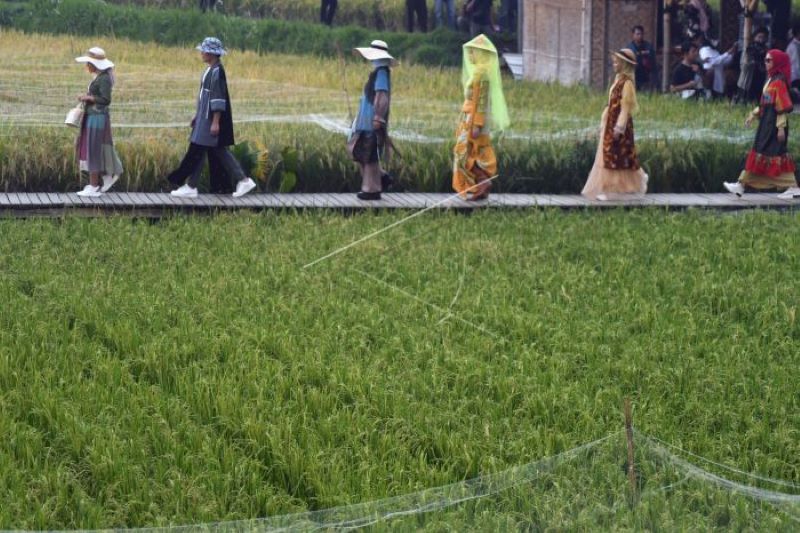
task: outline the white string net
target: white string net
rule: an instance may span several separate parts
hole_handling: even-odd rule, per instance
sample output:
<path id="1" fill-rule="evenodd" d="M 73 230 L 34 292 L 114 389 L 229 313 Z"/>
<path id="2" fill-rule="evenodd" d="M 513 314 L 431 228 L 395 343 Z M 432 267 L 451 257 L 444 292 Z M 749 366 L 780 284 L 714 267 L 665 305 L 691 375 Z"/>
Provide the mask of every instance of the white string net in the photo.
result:
<path id="1" fill-rule="evenodd" d="M 800 484 L 748 473 L 689 453 L 634 430 L 636 494 L 632 493 L 627 473 L 625 432 L 620 431 L 559 454 L 493 474 L 488 474 L 461 482 L 380 500 L 315 511 L 248 520 L 129 530 L 144 533 L 208 531 L 220 533 L 282 531 L 470 531 L 610 530 L 796 531 L 800 523 Z M 720 473 L 700 467 L 702 462 Z"/>

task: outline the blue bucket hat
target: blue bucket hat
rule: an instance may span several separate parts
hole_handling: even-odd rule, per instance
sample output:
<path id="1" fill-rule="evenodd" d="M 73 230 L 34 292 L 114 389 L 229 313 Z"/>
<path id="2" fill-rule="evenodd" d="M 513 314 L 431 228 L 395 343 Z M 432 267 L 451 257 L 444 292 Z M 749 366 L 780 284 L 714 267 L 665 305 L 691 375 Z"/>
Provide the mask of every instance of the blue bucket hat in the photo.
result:
<path id="1" fill-rule="evenodd" d="M 206 37 L 201 44 L 196 47 L 197 50 L 207 53 L 219 56 L 225 55 L 226 53 L 221 41 L 217 38 L 213 37 Z"/>

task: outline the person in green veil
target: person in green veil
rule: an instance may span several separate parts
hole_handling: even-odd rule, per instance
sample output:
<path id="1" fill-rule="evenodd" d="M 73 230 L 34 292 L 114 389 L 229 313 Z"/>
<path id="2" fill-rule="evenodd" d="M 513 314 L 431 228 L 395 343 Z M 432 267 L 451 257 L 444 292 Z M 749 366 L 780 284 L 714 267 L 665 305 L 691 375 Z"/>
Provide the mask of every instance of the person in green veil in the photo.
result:
<path id="1" fill-rule="evenodd" d="M 510 122 L 502 87 L 497 49 L 485 35 L 481 34 L 463 45 L 463 58 L 462 81 L 464 92 L 464 101 L 456 134 L 452 183 L 453 188 L 466 200 L 471 192 L 471 200 L 487 199 L 493 179 L 497 176 L 497 163 L 496 156 L 491 140 L 491 132 L 497 133 L 506 129 Z"/>

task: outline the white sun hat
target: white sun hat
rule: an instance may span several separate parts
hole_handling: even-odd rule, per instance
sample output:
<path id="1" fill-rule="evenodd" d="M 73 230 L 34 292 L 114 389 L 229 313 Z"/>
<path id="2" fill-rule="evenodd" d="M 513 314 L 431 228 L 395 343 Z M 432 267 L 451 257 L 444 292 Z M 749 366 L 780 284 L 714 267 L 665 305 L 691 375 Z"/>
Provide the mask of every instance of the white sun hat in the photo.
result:
<path id="1" fill-rule="evenodd" d="M 392 63 L 396 63 L 396 59 L 388 53 L 388 46 L 385 41 L 379 40 L 373 40 L 369 47 L 356 47 L 355 50 L 361 54 L 366 59 L 371 61 L 374 60 L 386 59 L 391 60 Z"/>
<path id="2" fill-rule="evenodd" d="M 88 50 L 86 55 L 75 58 L 76 62 L 83 63 L 90 63 L 95 66 L 98 70 L 103 71 L 115 66 L 111 61 L 107 59 L 105 51 L 99 47 L 93 47 Z"/>

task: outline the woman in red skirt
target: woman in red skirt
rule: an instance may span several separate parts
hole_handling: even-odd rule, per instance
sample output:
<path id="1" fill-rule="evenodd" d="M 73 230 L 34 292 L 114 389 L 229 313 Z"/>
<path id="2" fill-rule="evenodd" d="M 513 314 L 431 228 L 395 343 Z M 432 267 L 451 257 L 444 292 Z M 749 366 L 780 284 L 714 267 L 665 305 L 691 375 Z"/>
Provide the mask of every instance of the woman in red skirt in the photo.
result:
<path id="1" fill-rule="evenodd" d="M 745 121 L 745 126 L 749 127 L 754 119 L 760 119 L 753 146 L 747 156 L 744 169 L 736 182 L 724 182 L 724 188 L 740 197 L 748 188 L 760 191 L 785 191 L 791 194 L 795 189 L 795 164 L 787 149 L 788 137 L 788 115 L 793 109 L 789 88 L 791 77 L 791 65 L 789 57 L 786 53 L 776 49 L 768 50 L 765 60 L 768 78 L 763 90 L 759 105 L 750 113 Z"/>

